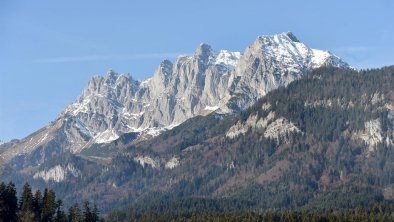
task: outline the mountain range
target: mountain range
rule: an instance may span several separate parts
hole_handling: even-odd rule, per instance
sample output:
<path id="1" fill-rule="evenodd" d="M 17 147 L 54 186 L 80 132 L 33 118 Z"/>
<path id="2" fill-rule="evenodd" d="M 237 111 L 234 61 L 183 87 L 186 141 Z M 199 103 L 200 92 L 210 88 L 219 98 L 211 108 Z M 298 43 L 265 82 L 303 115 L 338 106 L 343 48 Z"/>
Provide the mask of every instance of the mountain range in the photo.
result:
<path id="1" fill-rule="evenodd" d="M 80 96 L 61 113 L 56 120 L 34 133 L 21 140 L 8 143 L 1 155 L 1 161 L 6 164 L 15 158 L 19 160 L 24 156 L 35 156 L 34 164 L 40 164 L 54 153 L 60 153 L 66 151 L 77 153 L 94 144 L 108 143 L 119 138 L 122 134 L 131 132 L 138 133 L 138 137 L 149 138 L 180 124 L 189 118 L 199 115 L 205 115 L 212 112 L 223 113 L 237 113 L 250 106 L 268 92 L 281 86 L 285 86 L 316 68 L 324 66 L 349 67 L 346 63 L 336 56 L 329 52 L 309 48 L 298 40 L 291 32 L 270 36 L 260 36 L 243 53 L 224 50 L 216 52 L 208 44 L 202 44 L 197 48 L 192 56 L 179 56 L 174 63 L 168 60 L 164 60 L 155 71 L 152 77 L 143 81 L 134 80 L 129 74 L 119 74 L 109 69 L 105 76 L 94 76 L 89 82 Z"/>
<path id="2" fill-rule="evenodd" d="M 213 199 L 217 201 L 235 201 L 250 209 L 269 209 L 347 207 L 394 199 L 394 154 L 393 150 L 394 140 L 394 67 L 371 70 L 356 70 L 330 52 L 308 48 L 291 33 L 283 33 L 278 35 L 258 37 L 243 53 L 223 50 L 216 52 L 208 44 L 201 44 L 191 56 L 180 56 L 173 62 L 166 60 L 161 63 L 151 78 L 142 81 L 134 80 L 129 74 L 118 74 L 111 70 L 103 77 L 97 76 L 93 77 L 76 101 L 71 104 L 50 124 L 23 139 L 11 141 L 0 146 L 2 180 L 12 180 L 19 184 L 29 181 L 33 187 L 51 186 L 66 202 L 80 198 L 93 199 L 104 212 L 131 204 L 146 206 L 154 202 L 169 201 L 187 198 Z"/>

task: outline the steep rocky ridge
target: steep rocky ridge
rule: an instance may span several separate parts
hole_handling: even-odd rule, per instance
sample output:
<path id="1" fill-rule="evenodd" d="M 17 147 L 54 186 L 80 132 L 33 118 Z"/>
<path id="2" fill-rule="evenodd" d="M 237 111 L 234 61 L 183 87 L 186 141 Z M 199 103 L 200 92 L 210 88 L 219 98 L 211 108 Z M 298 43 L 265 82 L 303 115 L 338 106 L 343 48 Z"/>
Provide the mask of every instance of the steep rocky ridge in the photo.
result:
<path id="1" fill-rule="evenodd" d="M 105 76 L 94 76 L 90 81 L 77 100 L 66 108 L 55 121 L 38 131 L 3 150 L 1 154 L 2 162 L 6 163 L 11 161 L 15 164 L 27 159 L 36 164 L 42 163 L 45 159 L 55 153 L 67 151 L 78 153 L 96 143 L 101 144 L 110 142 L 119 138 L 123 133 L 137 132 L 141 138 L 149 138 L 157 135 L 197 115 L 205 115 L 214 111 L 220 113 L 237 113 L 251 105 L 268 92 L 281 86 L 285 86 L 316 68 L 324 66 L 331 66 L 347 68 L 348 64 L 329 52 L 309 48 L 298 40 L 292 33 L 284 33 L 276 35 L 259 37 L 242 53 L 223 50 L 216 52 L 207 44 L 201 44 L 191 56 L 180 56 L 173 62 L 165 60 L 159 65 L 151 78 L 141 81 L 136 80 L 128 74 L 118 74 L 111 70 L 107 72 Z"/>

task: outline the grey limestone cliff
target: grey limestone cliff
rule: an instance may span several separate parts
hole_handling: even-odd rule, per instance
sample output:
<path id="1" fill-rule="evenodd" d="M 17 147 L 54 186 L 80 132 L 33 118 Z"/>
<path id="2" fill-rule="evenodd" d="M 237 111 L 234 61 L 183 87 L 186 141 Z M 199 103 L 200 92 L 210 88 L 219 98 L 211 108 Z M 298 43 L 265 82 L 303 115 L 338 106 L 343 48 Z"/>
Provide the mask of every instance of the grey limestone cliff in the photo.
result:
<path id="1" fill-rule="evenodd" d="M 347 63 L 329 52 L 309 48 L 290 33 L 283 33 L 278 35 L 258 37 L 243 53 L 224 50 L 216 52 L 208 44 L 201 44 L 191 56 L 180 56 L 173 62 L 165 60 L 158 66 L 152 77 L 143 81 L 134 80 L 129 74 L 118 74 L 111 70 L 107 72 L 105 76 L 94 76 L 90 81 L 77 100 L 66 108 L 54 122 L 3 151 L 1 155 L 2 161 L 7 162 L 18 156 L 36 153 L 37 164 L 53 152 L 60 152 L 66 149 L 76 154 L 93 143 L 105 143 L 115 140 L 123 133 L 134 132 L 154 136 L 165 130 L 177 125 L 188 119 L 197 115 L 204 115 L 214 111 L 224 113 L 238 112 L 250 106 L 266 93 L 279 87 L 284 86 L 306 74 L 313 69 L 323 66 L 349 67 Z"/>

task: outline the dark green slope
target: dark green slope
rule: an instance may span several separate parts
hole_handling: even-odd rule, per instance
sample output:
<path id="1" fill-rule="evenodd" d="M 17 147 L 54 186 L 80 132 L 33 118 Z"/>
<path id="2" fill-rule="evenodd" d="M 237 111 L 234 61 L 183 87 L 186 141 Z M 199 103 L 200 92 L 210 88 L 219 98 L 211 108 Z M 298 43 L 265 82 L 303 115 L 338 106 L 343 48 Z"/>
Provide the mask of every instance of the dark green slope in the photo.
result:
<path id="1" fill-rule="evenodd" d="M 271 209 L 308 208 L 346 208 L 362 205 L 368 205 L 375 202 L 392 201 L 394 197 L 394 119 L 394 66 L 386 68 L 359 72 L 347 69 L 326 68 L 317 70 L 305 77 L 268 94 L 253 106 L 237 115 L 226 115 L 214 114 L 192 118 L 180 125 L 149 140 L 133 140 L 136 134 L 125 135 L 117 141 L 109 144 L 92 147 L 79 156 L 69 155 L 65 160 L 78 166 L 82 174 L 74 180 L 50 184 L 65 201 L 81 198 L 94 200 L 103 212 L 133 204 L 142 209 L 163 202 L 161 209 L 170 202 L 176 205 L 179 199 L 187 206 L 199 205 L 201 209 L 215 208 L 219 211 L 230 211 L 241 208 L 258 210 Z M 135 157 L 149 157 L 158 163 L 155 168 L 148 165 L 142 166 L 135 161 Z M 173 156 L 179 160 L 179 165 L 171 170 L 164 166 Z M 227 136 L 238 126 L 244 130 L 236 136 Z M 48 168 L 65 161 L 60 160 L 41 167 Z M 32 180 L 22 173 L 18 175 L 19 180 Z M 34 180 L 33 184 L 40 186 L 44 181 Z"/>
<path id="2" fill-rule="evenodd" d="M 181 166 L 171 171 L 167 179 L 171 178 L 175 182 L 159 196 L 165 199 L 174 199 L 188 197 L 203 197 L 236 199 L 242 201 L 253 201 L 255 209 L 314 208 L 332 207 L 343 208 L 369 204 L 385 200 L 392 200 L 394 176 L 393 130 L 394 78 L 394 67 L 388 67 L 383 69 L 357 72 L 350 70 L 333 69 L 329 68 L 317 70 L 305 78 L 294 82 L 285 88 L 281 88 L 270 93 L 249 109 L 241 113 L 237 119 L 225 119 L 211 127 L 209 125 L 201 131 L 193 130 L 199 123 L 211 117 L 200 117 L 181 125 L 176 129 L 152 140 L 130 147 L 130 152 L 148 152 L 152 155 L 179 155 L 183 161 Z M 252 116 L 257 115 L 257 120 L 267 118 L 270 112 L 293 123 L 301 131 L 288 133 L 276 139 L 264 137 L 265 128 L 250 129 L 244 134 L 231 138 L 225 136 L 231 126 L 238 122 L 245 123 Z M 379 123 L 379 134 L 382 141 L 370 146 L 356 135 L 369 133 L 365 129 L 369 122 Z M 270 104 L 270 109 L 262 109 L 263 104 Z"/>

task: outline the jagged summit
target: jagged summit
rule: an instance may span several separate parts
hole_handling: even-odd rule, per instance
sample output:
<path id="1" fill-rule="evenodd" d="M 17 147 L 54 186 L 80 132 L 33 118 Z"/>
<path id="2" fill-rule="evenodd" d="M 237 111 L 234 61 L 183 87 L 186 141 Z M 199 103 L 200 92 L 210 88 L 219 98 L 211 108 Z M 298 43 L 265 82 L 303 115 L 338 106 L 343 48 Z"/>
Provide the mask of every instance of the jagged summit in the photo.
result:
<path id="1" fill-rule="evenodd" d="M 284 32 L 279 34 L 269 35 L 262 35 L 257 37 L 257 39 L 271 39 L 275 38 L 282 39 L 289 39 L 294 42 L 300 42 L 296 36 L 291 32 L 290 31 L 288 32 Z"/>
<path id="2" fill-rule="evenodd" d="M 204 115 L 214 111 L 222 113 L 229 113 L 238 112 L 248 107 L 268 92 L 280 86 L 284 86 L 308 73 L 313 69 L 323 66 L 350 67 L 346 63 L 336 56 L 329 52 L 310 48 L 301 42 L 290 32 L 275 35 L 258 37 L 243 53 L 223 50 L 217 52 L 210 46 L 204 43 L 199 45 L 192 56 L 180 56 L 173 62 L 165 60 L 159 64 L 152 77 L 142 81 L 134 80 L 130 74 L 119 74 L 110 69 L 104 76 L 96 76 L 91 79 L 80 96 L 61 113 L 56 121 L 2 153 L 5 161 L 9 161 L 17 155 L 35 152 L 38 147 L 51 148 L 56 147 L 58 152 L 69 150 L 77 154 L 93 143 L 106 143 L 116 139 L 124 133 L 133 132 L 146 136 L 154 136 L 167 129 L 175 126 L 196 115 Z M 39 160 L 44 160 L 44 152 L 36 154 Z"/>
<path id="3" fill-rule="evenodd" d="M 110 76 L 108 77 L 113 76 L 117 75 L 116 71 L 115 73 L 114 71 L 111 67 L 110 69 L 108 69 L 107 73 L 106 71 L 106 76 Z"/>
<path id="4" fill-rule="evenodd" d="M 270 57 L 275 58 L 278 62 L 280 64 L 296 69 L 298 69 L 292 65 L 295 65 L 302 69 L 306 66 L 309 67 L 315 68 L 326 65 L 330 65 L 338 67 L 349 67 L 349 65 L 333 54 L 327 51 L 309 48 L 290 32 L 286 32 L 270 36 L 262 36 L 258 37 L 252 47 L 256 48 L 261 51 L 266 55 Z"/>
<path id="5" fill-rule="evenodd" d="M 281 34 L 284 35 L 285 35 L 289 38 L 294 42 L 300 42 L 295 35 L 291 32 L 285 32 Z"/>
<path id="6" fill-rule="evenodd" d="M 196 49 L 194 53 L 194 54 L 196 57 L 203 56 L 203 57 L 212 55 L 213 51 L 211 46 L 205 43 L 201 43 Z"/>

